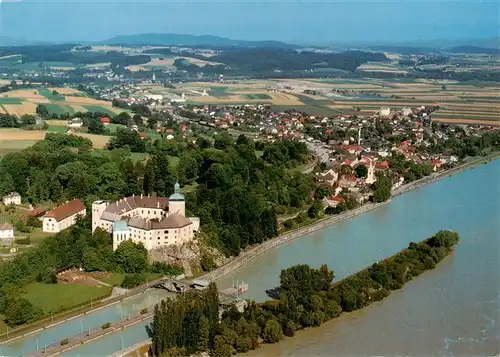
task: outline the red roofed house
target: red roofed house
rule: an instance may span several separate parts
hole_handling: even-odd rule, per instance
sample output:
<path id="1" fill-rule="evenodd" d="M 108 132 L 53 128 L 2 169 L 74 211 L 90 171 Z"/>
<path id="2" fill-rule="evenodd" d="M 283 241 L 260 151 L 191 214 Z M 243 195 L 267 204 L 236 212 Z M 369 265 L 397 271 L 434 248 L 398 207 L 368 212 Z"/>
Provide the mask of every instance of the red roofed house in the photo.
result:
<path id="1" fill-rule="evenodd" d="M 22 222 L 26 222 L 29 217 L 38 217 L 42 216 L 45 212 L 45 209 L 40 207 L 29 211 L 26 211 L 23 215 L 21 219 L 24 221 Z"/>
<path id="2" fill-rule="evenodd" d="M 86 216 L 86 209 L 82 202 L 78 199 L 74 199 L 48 212 L 43 218 L 43 232 L 57 233 L 75 224 L 77 216 Z"/>
<path id="3" fill-rule="evenodd" d="M 432 167 L 433 171 L 437 171 L 442 165 L 442 161 L 440 160 L 431 160 L 430 165 Z"/>
<path id="4" fill-rule="evenodd" d="M 386 170 L 389 166 L 388 160 L 387 162 L 386 160 L 382 162 L 376 162 L 375 165 L 375 169 L 380 170 Z"/>
<path id="5" fill-rule="evenodd" d="M 110 124 L 110 118 L 106 116 L 104 116 L 100 118 L 100 122 L 104 125 L 106 126 Z"/>
<path id="6" fill-rule="evenodd" d="M 332 196 L 328 197 L 324 197 L 322 201 L 323 205 L 324 208 L 331 207 L 335 208 L 336 207 L 343 202 L 344 202 L 344 198 L 336 196 Z"/>

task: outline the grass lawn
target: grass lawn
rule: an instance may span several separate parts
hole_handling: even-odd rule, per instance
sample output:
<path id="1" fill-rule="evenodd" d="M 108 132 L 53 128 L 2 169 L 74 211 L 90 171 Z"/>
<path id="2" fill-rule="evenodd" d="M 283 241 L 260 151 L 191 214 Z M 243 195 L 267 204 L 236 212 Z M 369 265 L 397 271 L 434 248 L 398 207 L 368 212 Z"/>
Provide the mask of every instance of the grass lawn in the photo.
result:
<path id="1" fill-rule="evenodd" d="M 41 227 L 36 227 L 38 228 L 35 228 L 31 231 L 32 232 L 25 234 L 30 236 L 30 243 L 33 244 L 39 244 L 46 238 L 52 235 L 53 234 L 49 233 L 43 232 Z"/>
<path id="2" fill-rule="evenodd" d="M 107 284 L 114 286 L 120 286 L 124 279 L 125 275 L 125 273 L 112 273 L 109 277 L 98 279 L 101 281 Z"/>
<path id="3" fill-rule="evenodd" d="M 120 286 L 124 279 L 126 274 L 124 273 L 113 273 L 108 277 L 104 278 L 100 278 L 99 280 L 107 284 L 114 286 Z M 160 278 L 164 275 L 160 274 L 152 273 L 148 273 L 148 281 L 152 281 Z"/>
<path id="4" fill-rule="evenodd" d="M 21 104 L 21 100 L 19 98 L 7 97 L 0 97 L 0 105 L 10 105 Z"/>
<path id="5" fill-rule="evenodd" d="M 42 95 L 48 99 L 50 100 L 57 101 L 64 101 L 64 96 L 59 94 L 60 95 L 56 95 L 52 93 L 53 92 L 46 88 L 41 88 L 37 91 L 39 91 L 40 95 Z"/>
<path id="6" fill-rule="evenodd" d="M 107 108 L 102 106 L 90 105 L 83 105 L 84 108 L 91 112 L 97 112 L 113 117 L 117 114 L 116 113 Z"/>
<path id="7" fill-rule="evenodd" d="M 54 113 L 59 115 L 64 113 L 68 113 L 72 114 L 75 112 L 73 108 L 67 105 L 56 104 L 50 103 L 46 103 L 48 104 L 44 104 L 47 108 L 50 113 Z"/>
<path id="8" fill-rule="evenodd" d="M 47 129 L 47 131 L 51 132 L 64 133 L 66 132 L 68 128 L 64 125 L 49 125 Z"/>
<path id="9" fill-rule="evenodd" d="M 111 288 L 99 285 L 95 286 L 91 286 L 78 284 L 67 284 L 63 283 L 51 284 L 45 284 L 34 282 L 24 286 L 25 293 L 25 297 L 32 303 L 38 307 L 42 308 L 45 313 L 53 312 L 55 313 L 90 302 L 91 299 L 96 300 L 106 297 L 111 293 Z"/>

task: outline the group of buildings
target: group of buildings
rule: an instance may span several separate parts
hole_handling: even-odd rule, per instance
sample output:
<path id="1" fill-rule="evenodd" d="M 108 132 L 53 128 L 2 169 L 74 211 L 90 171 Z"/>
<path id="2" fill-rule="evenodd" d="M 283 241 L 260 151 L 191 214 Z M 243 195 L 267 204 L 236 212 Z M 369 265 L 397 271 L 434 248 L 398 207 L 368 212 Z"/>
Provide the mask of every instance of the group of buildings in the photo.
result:
<path id="1" fill-rule="evenodd" d="M 180 245 L 194 240 L 195 234 L 199 229 L 199 217 L 185 217 L 185 197 L 180 191 L 180 186 L 177 182 L 174 188 L 174 193 L 169 197 L 154 197 L 142 195 L 135 195 L 113 202 L 101 200 L 92 203 L 92 232 L 99 228 L 112 234 L 114 251 L 123 241 L 130 240 L 136 243 L 142 243 L 149 250 L 155 249 L 171 245 Z M 54 208 L 41 217 L 43 232 L 55 234 L 74 225 L 79 217 L 85 217 L 87 213 L 85 205 L 77 198 Z M 10 245 L 14 239 L 14 229 L 11 223 L 0 223 L 0 240 L 5 245 Z M 4 205 L 21 205 L 21 197 L 18 193 L 14 192 L 2 198 Z"/>

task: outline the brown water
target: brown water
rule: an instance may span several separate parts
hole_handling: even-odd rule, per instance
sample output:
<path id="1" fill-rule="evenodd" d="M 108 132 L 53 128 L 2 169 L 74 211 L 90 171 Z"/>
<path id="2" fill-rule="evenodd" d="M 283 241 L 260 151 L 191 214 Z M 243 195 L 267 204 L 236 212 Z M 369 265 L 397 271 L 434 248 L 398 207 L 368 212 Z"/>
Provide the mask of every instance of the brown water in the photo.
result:
<path id="1" fill-rule="evenodd" d="M 294 264 L 305 263 L 315 266 L 326 263 L 335 270 L 337 279 L 357 271 L 406 247 L 410 241 L 419 241 L 442 229 L 451 229 L 460 232 L 461 241 L 452 255 L 448 257 L 433 270 L 423 274 L 384 300 L 357 312 L 346 314 L 319 327 L 298 332 L 296 336 L 274 345 L 267 345 L 244 356 L 284 357 L 345 356 L 493 356 L 500 352 L 500 188 L 497 177 L 500 173 L 500 159 L 494 162 L 443 180 L 396 198 L 388 206 L 281 246 L 264 254 L 221 281 L 222 285 L 229 285 L 234 278 L 250 283 L 248 297 L 261 301 L 265 299 L 265 290 L 279 284 L 279 271 Z"/>

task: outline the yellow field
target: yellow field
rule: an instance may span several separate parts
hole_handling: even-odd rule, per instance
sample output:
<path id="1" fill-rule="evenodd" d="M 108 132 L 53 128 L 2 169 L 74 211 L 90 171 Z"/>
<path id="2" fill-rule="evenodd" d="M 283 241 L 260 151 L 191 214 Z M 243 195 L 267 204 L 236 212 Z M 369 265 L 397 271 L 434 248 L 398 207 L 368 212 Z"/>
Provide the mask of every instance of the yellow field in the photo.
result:
<path id="1" fill-rule="evenodd" d="M 93 99 L 94 98 L 82 97 L 68 96 L 64 99 L 67 99 L 62 103 L 67 104 L 73 104 L 96 105 L 100 106 L 101 105 L 107 106 L 111 104 L 111 103 L 106 101 Z"/>
<path id="2" fill-rule="evenodd" d="M 0 104 L 0 114 L 6 114 L 6 113 L 2 106 Z"/>
<path id="3" fill-rule="evenodd" d="M 0 142 L 5 141 L 40 141 L 45 138 L 46 132 L 44 131 L 28 131 L 19 129 L 3 128 L 0 131 Z M 74 135 L 78 135 L 87 138 L 91 140 L 94 148 L 104 148 L 111 137 L 107 136 L 103 136 L 83 133 L 77 133 Z M 59 121 L 63 125 L 65 125 L 65 121 Z M 58 122 L 58 121 L 50 121 L 53 122 Z"/>
<path id="4" fill-rule="evenodd" d="M 109 136 L 98 135 L 83 133 L 75 133 L 75 135 L 76 135 L 87 138 L 91 140 L 94 148 L 105 148 L 110 138 Z"/>
<path id="5" fill-rule="evenodd" d="M 81 92 L 77 90 L 72 88 L 60 87 L 50 87 L 52 88 L 47 88 L 51 91 L 56 91 L 60 94 L 65 95 L 80 94 Z"/>
<path id="6" fill-rule="evenodd" d="M 36 113 L 36 110 L 37 104 L 29 102 L 22 102 L 22 104 L 18 105 L 3 105 L 4 109 L 10 114 L 21 116 L 25 114 L 32 114 Z"/>
<path id="7" fill-rule="evenodd" d="M 24 99 L 46 99 L 44 96 L 40 95 L 37 89 L 21 89 L 19 90 L 14 90 L 0 94 L 0 97 L 21 98 Z"/>
<path id="8" fill-rule="evenodd" d="M 42 131 L 28 131 L 17 129 L 5 128 L 0 129 L 0 141 L 19 141 L 23 140 L 30 141 L 39 141 L 44 139 L 46 132 Z"/>

